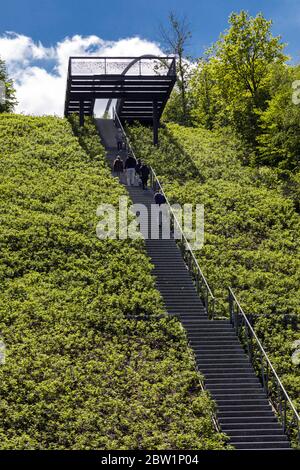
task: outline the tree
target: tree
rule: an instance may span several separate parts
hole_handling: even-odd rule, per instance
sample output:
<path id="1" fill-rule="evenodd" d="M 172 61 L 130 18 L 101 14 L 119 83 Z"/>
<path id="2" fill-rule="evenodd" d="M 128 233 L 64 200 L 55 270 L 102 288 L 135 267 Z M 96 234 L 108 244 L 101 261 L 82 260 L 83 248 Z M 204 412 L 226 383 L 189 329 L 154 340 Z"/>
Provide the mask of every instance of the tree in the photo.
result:
<path id="1" fill-rule="evenodd" d="M 259 152 L 256 157 L 255 163 L 273 166 L 283 170 L 300 171 L 300 107 L 299 103 L 292 99 L 293 91 L 293 84 L 300 84 L 300 67 L 284 66 L 277 66 L 272 70 L 271 81 L 271 98 L 268 104 L 268 108 L 260 114 L 260 125 L 262 132 L 258 139 L 258 148 Z"/>
<path id="2" fill-rule="evenodd" d="M 233 13 L 229 19 L 230 28 L 221 37 L 213 47 L 215 65 L 219 82 L 234 125 L 247 141 L 254 145 L 259 131 L 259 123 L 258 112 L 265 109 L 269 98 L 268 83 L 269 71 L 272 64 L 285 62 L 286 57 L 283 53 L 284 45 L 279 37 L 274 37 L 271 32 L 272 21 L 265 19 L 261 13 L 252 18 L 245 10 L 238 13 Z"/>
<path id="3" fill-rule="evenodd" d="M 228 79 L 232 80 L 234 84 L 240 87 L 250 94 L 255 105 L 259 108 L 265 105 L 262 94 L 265 80 L 269 70 L 269 66 L 275 62 L 283 62 L 286 58 L 282 52 L 285 46 L 281 41 L 281 37 L 273 37 L 271 31 L 272 22 L 265 19 L 261 13 L 254 17 L 250 17 L 247 12 L 242 11 L 239 13 L 232 13 L 229 19 L 230 29 L 224 33 L 214 47 L 215 51 L 215 56 L 222 66 L 223 77 L 228 83 Z"/>
<path id="4" fill-rule="evenodd" d="M 187 124 L 189 120 L 189 115 L 187 91 L 190 66 L 190 62 L 187 56 L 187 48 L 192 35 L 191 34 L 189 25 L 186 17 L 180 18 L 174 13 L 170 11 L 169 18 L 169 24 L 167 28 L 161 26 L 161 35 L 162 41 L 167 53 L 175 56 L 177 60 L 176 68 L 177 70 L 177 81 L 178 91 L 175 90 L 171 99 L 171 104 L 173 100 L 177 107 L 178 102 L 178 96 L 179 94 L 180 107 L 180 111 L 178 116 L 178 106 L 177 109 L 178 120 L 184 124 Z"/>
<path id="5" fill-rule="evenodd" d="M 209 128 L 217 124 L 226 125 L 230 124 L 243 138 L 246 143 L 256 146 L 258 136 L 260 132 L 259 121 L 259 114 L 267 108 L 267 104 L 270 97 L 270 70 L 274 64 L 283 64 L 287 58 L 283 53 L 284 45 L 279 37 L 274 37 L 271 32 L 272 22 L 267 20 L 260 14 L 252 18 L 247 12 L 243 11 L 239 13 L 232 13 L 229 19 L 229 29 L 222 34 L 220 38 L 207 52 L 207 58 L 206 62 L 201 61 L 193 73 L 191 89 L 196 109 L 192 109 L 192 115 L 196 115 L 205 126 Z M 208 118 L 203 117 L 208 112 Z"/>
<path id="6" fill-rule="evenodd" d="M 4 61 L 0 59 L 0 113 L 7 112 L 12 112 L 17 102 L 15 95 L 15 91 L 14 87 L 13 82 L 8 76 L 5 63 Z"/>
<path id="7" fill-rule="evenodd" d="M 215 78 L 214 68 L 207 58 L 198 59 L 198 63 L 190 78 L 189 87 L 189 96 L 191 121 L 193 125 L 198 126 L 198 125 L 203 126 L 208 129 L 213 129 L 217 121 L 217 116 L 221 117 L 221 111 L 222 113 L 220 91 Z"/>

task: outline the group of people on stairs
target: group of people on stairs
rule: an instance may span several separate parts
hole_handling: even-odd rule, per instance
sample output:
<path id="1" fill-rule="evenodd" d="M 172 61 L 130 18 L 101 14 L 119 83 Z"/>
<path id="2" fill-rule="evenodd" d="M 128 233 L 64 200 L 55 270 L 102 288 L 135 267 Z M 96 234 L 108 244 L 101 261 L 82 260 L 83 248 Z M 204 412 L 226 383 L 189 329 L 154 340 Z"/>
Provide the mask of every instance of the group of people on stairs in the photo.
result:
<path id="1" fill-rule="evenodd" d="M 137 160 L 129 151 L 126 158 L 125 164 L 119 154 L 113 162 L 113 172 L 119 179 L 120 183 L 125 183 L 124 176 L 126 177 L 127 186 L 141 186 L 143 190 L 147 190 L 147 186 L 150 173 L 150 169 L 147 164 L 139 159 Z M 159 206 L 161 212 L 158 213 L 158 222 L 161 227 L 163 221 L 166 220 L 168 211 L 166 198 L 160 189 L 154 195 L 154 203 Z M 126 140 L 124 143 L 124 137 L 121 129 L 118 129 L 116 136 L 118 151 L 122 151 L 124 146 L 126 152 Z"/>
<path id="2" fill-rule="evenodd" d="M 124 164 L 120 156 L 117 156 L 113 164 L 113 171 L 115 175 L 119 177 L 120 182 L 122 182 L 122 178 L 125 170 L 127 179 L 127 186 L 135 186 L 140 183 L 143 190 L 146 190 L 150 171 L 149 167 L 139 159 L 138 161 L 130 154 L 126 159 Z M 154 195 L 154 200 L 155 204 L 159 206 L 160 210 L 158 214 L 158 221 L 160 227 L 165 219 L 166 220 L 168 211 L 167 202 L 165 197 L 160 188 Z"/>
<path id="3" fill-rule="evenodd" d="M 150 173 L 150 169 L 147 164 L 140 160 L 136 160 L 135 157 L 129 154 L 126 159 L 124 164 L 120 156 L 117 156 L 113 164 L 113 171 L 115 175 L 119 177 L 121 183 L 124 173 L 126 174 L 127 182 L 127 186 L 135 186 L 140 184 L 143 190 L 146 190 Z"/>

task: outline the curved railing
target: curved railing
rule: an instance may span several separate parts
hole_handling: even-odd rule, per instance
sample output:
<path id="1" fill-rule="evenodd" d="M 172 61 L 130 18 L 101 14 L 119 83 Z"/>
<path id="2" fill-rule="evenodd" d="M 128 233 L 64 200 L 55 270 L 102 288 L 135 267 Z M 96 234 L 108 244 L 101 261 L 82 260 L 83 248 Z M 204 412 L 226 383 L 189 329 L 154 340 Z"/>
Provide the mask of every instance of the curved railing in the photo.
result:
<path id="1" fill-rule="evenodd" d="M 141 75 L 141 61 L 147 59 L 157 60 L 159 61 L 168 68 L 167 76 L 168 75 L 176 75 L 176 71 L 175 58 L 173 58 L 170 64 L 166 64 L 166 60 L 170 60 L 170 58 L 169 57 L 165 58 L 150 54 L 148 54 L 132 59 L 132 60 L 124 69 L 121 74 L 122 75 L 126 75 L 126 74 L 137 62 L 139 65 L 139 75 Z M 112 99 L 109 99 L 107 103 L 104 115 L 108 114 L 112 103 Z M 119 108 L 120 100 L 118 100 L 115 108 Z"/>
<path id="2" fill-rule="evenodd" d="M 298 413 L 276 372 L 270 360 L 253 328 L 231 288 L 228 288 L 230 321 L 233 326 L 238 337 L 243 345 L 246 352 L 261 382 L 265 392 L 281 422 L 284 432 L 289 436 L 292 441 L 297 441 L 300 445 L 300 418 Z"/>

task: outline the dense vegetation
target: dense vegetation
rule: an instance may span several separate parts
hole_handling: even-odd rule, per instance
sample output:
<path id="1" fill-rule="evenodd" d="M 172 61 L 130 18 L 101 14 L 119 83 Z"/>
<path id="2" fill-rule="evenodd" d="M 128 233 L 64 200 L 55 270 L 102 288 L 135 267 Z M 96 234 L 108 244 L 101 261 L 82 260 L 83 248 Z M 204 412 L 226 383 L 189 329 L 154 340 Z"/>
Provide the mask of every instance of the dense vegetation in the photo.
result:
<path id="1" fill-rule="evenodd" d="M 89 124 L 75 138 L 69 121 L 49 117 L 39 118 L 2 114 L 0 118 L 1 212 L 0 238 L 1 250 L 0 291 L 0 340 L 6 347 L 6 362 L 0 366 L 0 449 L 216 449 L 225 447 L 223 436 L 215 432 L 211 418 L 213 402 L 201 389 L 184 331 L 177 320 L 165 316 L 159 293 L 155 290 L 150 264 L 141 241 L 98 240 L 95 234 L 97 206 L 102 202 L 118 205 L 118 197 L 126 191 L 112 178 L 104 160 L 103 151 L 93 125 Z M 147 315 L 144 320 L 129 319 L 130 315 Z"/>
<path id="2" fill-rule="evenodd" d="M 244 148 L 230 130 L 209 131 L 201 128 L 196 129 L 170 124 L 160 131 L 160 144 L 158 148 L 153 147 L 151 130 L 138 125 L 127 129 L 137 156 L 149 162 L 155 169 L 171 202 L 205 204 L 205 243 L 203 249 L 195 253 L 217 298 L 217 312 L 222 315 L 228 315 L 226 288 L 232 285 L 246 312 L 254 314 L 256 328 L 267 349 L 270 353 L 275 366 L 292 396 L 299 400 L 298 392 L 300 384 L 299 367 L 292 363 L 292 344 L 299 336 L 292 324 L 300 317 L 300 265 L 299 248 L 300 218 L 295 209 L 293 198 L 286 195 L 286 187 L 278 177 L 277 172 L 267 167 L 255 169 L 244 166 Z M 284 322 L 288 319 L 287 328 Z"/>

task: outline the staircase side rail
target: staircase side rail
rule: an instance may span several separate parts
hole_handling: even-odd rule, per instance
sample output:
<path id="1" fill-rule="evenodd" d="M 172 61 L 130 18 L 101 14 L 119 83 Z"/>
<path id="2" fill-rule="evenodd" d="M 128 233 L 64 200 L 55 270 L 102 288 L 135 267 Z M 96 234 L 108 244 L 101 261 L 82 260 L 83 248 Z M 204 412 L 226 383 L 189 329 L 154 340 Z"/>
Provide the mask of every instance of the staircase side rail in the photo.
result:
<path id="1" fill-rule="evenodd" d="M 300 446 L 300 417 L 296 409 L 283 385 L 274 368 L 268 356 L 252 326 L 231 288 L 228 288 L 228 293 L 230 321 L 237 335 L 244 347 L 251 363 L 258 374 L 264 390 L 280 421 L 284 432 L 292 441 L 296 441 Z"/>
<path id="2" fill-rule="evenodd" d="M 203 302 L 210 319 L 214 319 L 215 305 L 216 301 L 212 291 L 202 271 L 190 245 L 175 214 L 156 174 L 153 168 L 150 166 L 150 180 L 151 188 L 155 191 L 159 189 L 165 197 L 171 219 L 170 222 L 172 227 L 176 226 L 180 233 L 181 239 L 176 240 L 179 245 L 182 255 L 195 283 L 197 291 Z M 128 151 L 134 156 L 134 152 L 116 111 L 114 109 L 113 117 L 116 124 L 121 130 L 125 140 Z"/>

